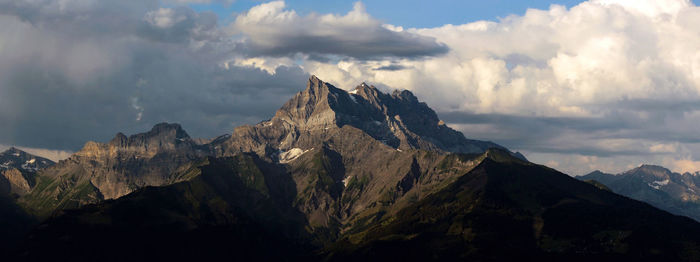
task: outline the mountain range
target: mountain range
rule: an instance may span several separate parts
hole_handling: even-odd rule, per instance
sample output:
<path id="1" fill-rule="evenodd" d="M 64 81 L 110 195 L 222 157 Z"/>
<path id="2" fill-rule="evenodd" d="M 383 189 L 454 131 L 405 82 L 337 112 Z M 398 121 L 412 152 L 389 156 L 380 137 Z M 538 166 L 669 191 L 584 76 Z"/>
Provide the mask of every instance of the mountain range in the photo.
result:
<path id="1" fill-rule="evenodd" d="M 17 198 L 28 193 L 36 184 L 36 172 L 55 164 L 53 161 L 27 153 L 19 149 L 13 147 L 0 154 L 0 246 L 5 247 L 14 246 L 32 226 L 36 221 L 33 217 L 26 213 L 16 202 Z"/>
<path id="2" fill-rule="evenodd" d="M 26 211 L 25 216 L 39 221 L 10 253 L 16 260 L 121 260 L 137 258 L 144 260 L 319 260 L 334 261 L 367 260 L 474 260 L 479 261 L 524 260 L 665 260 L 692 261 L 700 259 L 700 224 L 689 218 L 673 215 L 647 204 L 614 193 L 600 185 L 583 182 L 545 166 L 530 163 L 523 155 L 491 142 L 468 139 L 442 122 L 434 111 L 408 91 L 383 92 L 364 83 L 347 92 L 312 76 L 304 89 L 288 101 L 269 120 L 236 128 L 233 133 L 210 140 L 192 139 L 178 124 L 158 124 L 145 133 L 128 136 L 119 133 L 108 143 L 89 142 L 70 158 L 35 172 L 28 191 L 16 196 L 13 210 Z"/>
<path id="3" fill-rule="evenodd" d="M 11 194 L 16 197 L 28 193 L 35 183 L 35 173 L 39 170 L 55 164 L 54 162 L 48 159 L 32 155 L 16 148 L 13 147 L 1 153 L 0 154 L 0 194 Z"/>
<path id="4" fill-rule="evenodd" d="M 661 166 L 649 165 L 643 165 L 641 166 L 616 175 L 604 173 L 600 171 L 595 171 L 584 176 L 577 177 L 578 179 L 586 181 L 597 181 L 614 192 L 631 198 L 649 203 L 656 207 L 675 214 L 688 216 L 700 222 L 700 173 L 675 173 Z"/>

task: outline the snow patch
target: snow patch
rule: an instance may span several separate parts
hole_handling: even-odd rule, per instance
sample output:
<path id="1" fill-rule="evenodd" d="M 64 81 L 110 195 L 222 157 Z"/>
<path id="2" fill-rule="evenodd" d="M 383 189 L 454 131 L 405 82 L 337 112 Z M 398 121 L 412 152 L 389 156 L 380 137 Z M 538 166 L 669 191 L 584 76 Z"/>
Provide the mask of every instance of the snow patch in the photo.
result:
<path id="1" fill-rule="evenodd" d="M 347 187 L 353 176 L 349 176 L 347 177 L 342 181 L 344 185 L 344 187 Z"/>
<path id="2" fill-rule="evenodd" d="M 21 165 L 21 168 L 25 170 L 34 172 L 38 171 L 38 169 L 36 165 L 32 166 L 32 164 L 36 161 L 31 161 L 35 159 L 32 159 L 27 161 Z"/>
<path id="3" fill-rule="evenodd" d="M 309 151 L 313 149 L 314 148 L 307 150 L 303 150 L 299 148 L 293 148 L 289 150 L 288 151 L 280 152 L 279 157 L 279 162 L 282 163 L 288 163 L 296 159 L 300 156 Z"/>
<path id="4" fill-rule="evenodd" d="M 36 159 L 32 158 L 32 159 L 26 161 L 26 163 L 31 164 L 35 163 Z"/>
<path id="5" fill-rule="evenodd" d="M 669 179 L 665 179 L 665 180 L 658 181 L 654 181 L 654 182 L 647 184 L 651 187 L 657 190 L 658 190 L 662 187 L 660 186 L 665 186 L 669 184 L 670 180 Z"/>
<path id="6" fill-rule="evenodd" d="M 402 150 L 397 148 L 396 151 L 400 152 L 404 152 Z"/>
<path id="7" fill-rule="evenodd" d="M 655 181 L 652 183 L 662 186 L 668 185 L 670 181 L 669 179 L 666 179 L 662 181 Z"/>
<path id="8" fill-rule="evenodd" d="M 20 153 L 16 152 L 11 155 L 13 155 L 19 157 L 20 155 Z"/>
<path id="9" fill-rule="evenodd" d="M 350 94 L 354 94 L 352 95 L 357 94 L 358 90 L 359 89 L 354 89 L 348 92 Z"/>
<path id="10" fill-rule="evenodd" d="M 376 121 L 373 121 L 374 124 L 378 126 L 382 124 L 381 122 L 374 120 Z"/>

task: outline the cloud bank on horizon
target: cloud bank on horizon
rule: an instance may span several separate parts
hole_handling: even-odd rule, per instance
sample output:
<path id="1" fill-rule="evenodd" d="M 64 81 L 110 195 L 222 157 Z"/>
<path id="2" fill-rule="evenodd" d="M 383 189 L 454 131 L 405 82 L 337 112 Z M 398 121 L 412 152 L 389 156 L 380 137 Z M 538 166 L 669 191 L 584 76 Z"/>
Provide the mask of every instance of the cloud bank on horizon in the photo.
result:
<path id="1" fill-rule="evenodd" d="M 262 3 L 234 17 L 229 24 L 220 24 L 215 14 L 176 5 L 192 1 L 168 1 L 170 8 L 157 1 L 36 0 L 28 1 L 0 0 L 0 58 L 0 135 L 0 144 L 73 151 L 87 139 L 107 140 L 115 131 L 138 132 L 159 121 L 179 122 L 194 135 L 209 137 L 228 132 L 235 126 L 268 118 L 282 102 L 303 87 L 303 80 L 311 73 L 348 90 L 364 80 L 384 88 L 410 89 L 439 112 L 442 118 L 470 138 L 488 139 L 525 153 L 531 160 L 577 175 L 597 169 L 616 173 L 643 163 L 661 164 L 677 171 L 700 171 L 700 141 L 694 131 L 700 130 L 700 27 L 700 9 L 687 0 L 590 0 L 570 8 L 554 5 L 547 10 L 530 9 L 524 15 L 513 15 L 494 21 L 483 21 L 432 28 L 405 28 L 384 23 L 368 14 L 359 1 L 347 14 L 299 14 L 280 1 Z"/>

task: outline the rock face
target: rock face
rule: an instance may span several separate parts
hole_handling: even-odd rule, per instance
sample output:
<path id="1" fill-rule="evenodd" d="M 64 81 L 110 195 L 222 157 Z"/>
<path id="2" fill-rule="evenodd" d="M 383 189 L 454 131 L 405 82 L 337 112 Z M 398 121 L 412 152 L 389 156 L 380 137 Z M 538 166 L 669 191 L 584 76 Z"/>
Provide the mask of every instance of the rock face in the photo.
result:
<path id="1" fill-rule="evenodd" d="M 688 216 L 700 222 L 700 174 L 696 173 L 675 173 L 661 166 L 647 165 L 641 166 L 616 175 L 595 171 L 587 175 L 578 177 L 580 180 L 594 180 L 603 184 L 614 192 L 631 198 L 649 203 L 656 207 L 675 214 Z"/>
<path id="2" fill-rule="evenodd" d="M 373 138 L 397 150 L 423 149 L 439 152 L 472 153 L 482 153 L 491 148 L 506 148 L 491 142 L 466 139 L 463 134 L 448 127 L 438 118 L 436 113 L 425 104 L 421 102 L 409 91 L 396 91 L 391 94 L 387 94 L 363 83 L 351 91 L 347 92 L 321 80 L 315 76 L 311 76 L 304 91 L 297 94 L 280 108 L 272 119 L 253 126 L 243 126 L 236 129 L 231 137 L 216 145 L 218 155 L 228 156 L 241 152 L 252 152 L 273 157 L 271 154 L 296 148 L 307 149 L 316 146 L 330 134 L 345 126 L 349 126 L 360 130 Z M 525 158 L 518 154 L 519 158 Z"/>
<path id="3" fill-rule="evenodd" d="M 40 171 L 37 178 L 37 188 L 19 201 L 23 204 L 40 215 L 45 215 L 57 208 L 73 208 L 107 199 L 114 199 L 146 186 L 157 186 L 169 184 L 175 182 L 171 178 L 172 173 L 181 165 L 200 158 L 209 154 L 208 146 L 197 145 L 178 124 L 172 124 L 162 123 L 155 126 L 148 132 L 134 135 L 127 137 L 119 132 L 109 143 L 88 142 L 79 152 L 51 167 Z"/>
<path id="4" fill-rule="evenodd" d="M 0 194 L 9 194 L 15 197 L 22 196 L 28 193 L 35 184 L 35 173 L 39 170 L 46 168 L 55 164 L 54 162 L 48 159 L 36 156 L 13 147 L 1 153 L 0 154 Z"/>
<path id="5" fill-rule="evenodd" d="M 490 148 L 507 149 L 494 143 L 466 139 L 463 134 L 447 127 L 427 105 L 421 102 L 409 91 L 397 91 L 392 94 L 387 94 L 363 83 L 350 92 L 339 89 L 311 75 L 307 83 L 307 88 L 285 103 L 270 120 L 251 126 L 237 127 L 230 137 L 218 139 L 210 143 L 217 157 L 228 157 L 247 152 L 254 152 L 263 159 L 286 165 L 299 195 L 295 201 L 295 207 L 308 216 L 311 228 L 332 238 L 358 222 L 358 218 L 371 219 L 376 215 L 395 211 L 409 202 L 420 199 L 461 171 L 467 170 L 470 164 L 453 160 L 449 153 L 483 153 Z M 444 160 L 465 169 L 443 170 L 438 167 Z"/>

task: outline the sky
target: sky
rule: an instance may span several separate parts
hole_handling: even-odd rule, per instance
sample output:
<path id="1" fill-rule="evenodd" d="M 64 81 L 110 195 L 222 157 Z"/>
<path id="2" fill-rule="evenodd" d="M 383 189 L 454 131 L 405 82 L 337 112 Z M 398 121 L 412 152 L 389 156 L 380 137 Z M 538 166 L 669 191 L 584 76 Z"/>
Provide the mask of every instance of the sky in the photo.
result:
<path id="1" fill-rule="evenodd" d="M 171 0 L 134 0 L 112 1 L 86 0 L 0 0 L 0 109 L 0 149 L 14 145 L 55 160 L 65 158 L 88 141 L 107 141 L 118 132 L 132 134 L 149 130 L 154 124 L 165 121 L 181 123 L 191 136 L 209 138 L 232 132 L 234 127 L 269 119 L 285 101 L 303 88 L 310 73 L 345 90 L 365 81 L 385 90 L 409 89 L 435 110 L 443 120 L 469 138 L 493 141 L 526 155 L 530 160 L 576 176 L 595 170 L 616 173 L 644 164 L 658 164 L 679 172 L 700 171 L 700 47 L 700 8 L 689 0 L 494 1 L 331 1 Z"/>

